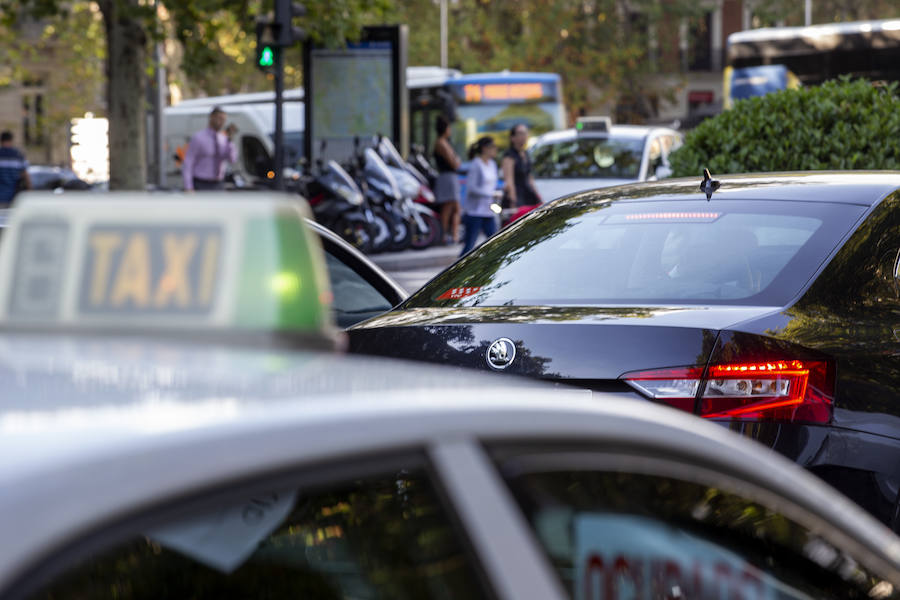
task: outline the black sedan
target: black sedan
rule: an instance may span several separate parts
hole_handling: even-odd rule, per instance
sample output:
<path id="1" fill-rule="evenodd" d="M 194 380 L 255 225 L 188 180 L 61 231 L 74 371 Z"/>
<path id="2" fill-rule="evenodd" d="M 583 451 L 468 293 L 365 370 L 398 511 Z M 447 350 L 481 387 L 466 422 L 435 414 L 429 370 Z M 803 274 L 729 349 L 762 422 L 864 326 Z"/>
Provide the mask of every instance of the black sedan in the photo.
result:
<path id="1" fill-rule="evenodd" d="M 822 477 L 897 531 L 900 526 L 900 173 L 810 173 L 728 177 L 700 192 L 697 178 L 601 189 L 560 199 L 530 214 L 454 264 L 394 310 L 350 329 L 351 351 L 466 366 L 569 383 L 594 390 L 628 392 L 719 422 L 775 449 Z"/>

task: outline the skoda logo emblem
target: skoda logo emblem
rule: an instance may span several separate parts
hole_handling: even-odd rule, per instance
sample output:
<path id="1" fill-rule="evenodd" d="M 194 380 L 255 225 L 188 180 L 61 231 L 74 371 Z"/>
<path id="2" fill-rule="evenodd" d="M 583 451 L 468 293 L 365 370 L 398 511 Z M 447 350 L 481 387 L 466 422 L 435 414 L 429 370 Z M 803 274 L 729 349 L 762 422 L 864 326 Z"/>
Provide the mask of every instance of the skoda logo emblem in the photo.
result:
<path id="1" fill-rule="evenodd" d="M 493 342 L 489 347 L 486 353 L 486 359 L 489 366 L 494 369 L 499 370 L 504 369 L 510 365 L 514 359 L 516 354 L 515 344 L 509 338 L 500 338 Z"/>

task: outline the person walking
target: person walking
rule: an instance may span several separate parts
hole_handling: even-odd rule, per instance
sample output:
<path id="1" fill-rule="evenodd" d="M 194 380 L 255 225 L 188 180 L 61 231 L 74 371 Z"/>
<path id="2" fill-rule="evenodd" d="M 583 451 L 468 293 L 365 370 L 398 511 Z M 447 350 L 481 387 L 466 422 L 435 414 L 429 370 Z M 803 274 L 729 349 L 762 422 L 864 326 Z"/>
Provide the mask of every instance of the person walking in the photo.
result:
<path id="1" fill-rule="evenodd" d="M 27 169 L 29 165 L 24 155 L 13 146 L 13 134 L 9 131 L 3 131 L 0 135 L 0 206 L 9 206 L 17 192 L 22 189 L 31 189 L 31 184 Z"/>
<path id="2" fill-rule="evenodd" d="M 476 141 L 469 150 L 470 165 L 466 181 L 466 196 L 463 219 L 464 226 L 464 245 L 460 256 L 464 255 L 474 247 L 480 232 L 484 233 L 486 237 L 491 237 L 497 230 L 496 216 L 491 208 L 498 179 L 498 171 L 496 162 L 497 148 L 492 138 L 485 136 Z"/>
<path id="3" fill-rule="evenodd" d="M 446 244 L 457 243 L 460 239 L 458 234 L 460 219 L 460 192 L 457 171 L 461 163 L 460 159 L 450 143 L 450 123 L 442 116 L 438 116 L 436 120 L 436 132 L 438 136 L 433 149 L 434 160 L 439 174 L 435 183 L 435 200 L 439 207 L 441 223 L 444 231 Z"/>
<path id="4" fill-rule="evenodd" d="M 237 161 L 236 148 L 230 139 L 237 128 L 232 124 L 222 132 L 228 115 L 219 107 L 214 107 L 210 114 L 207 128 L 194 134 L 191 139 L 182 164 L 182 173 L 185 190 L 224 190 L 225 164 Z"/>
<path id="5" fill-rule="evenodd" d="M 542 201 L 536 189 L 532 173 L 532 165 L 530 157 L 525 149 L 528 139 L 528 127 L 524 124 L 517 124 L 510 129 L 510 147 L 503 155 L 501 165 L 504 182 L 504 208 L 516 208 L 539 205 Z"/>

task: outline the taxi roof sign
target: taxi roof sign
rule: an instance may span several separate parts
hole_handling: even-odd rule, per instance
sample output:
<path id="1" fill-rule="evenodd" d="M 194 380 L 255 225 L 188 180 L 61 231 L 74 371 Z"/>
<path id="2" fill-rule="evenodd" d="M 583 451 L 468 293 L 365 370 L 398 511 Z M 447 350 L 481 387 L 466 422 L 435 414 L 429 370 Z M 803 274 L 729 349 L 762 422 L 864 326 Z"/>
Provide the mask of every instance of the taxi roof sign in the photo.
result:
<path id="1" fill-rule="evenodd" d="M 321 246 L 304 221 L 309 209 L 298 198 L 279 194 L 243 193 L 182 195 L 126 192 L 105 194 L 63 196 L 46 193 L 23 193 L 16 202 L 0 244 L 0 326 L 91 330 L 246 331 L 293 334 L 334 341 L 336 333 L 329 308 L 331 295 Z"/>
<path id="2" fill-rule="evenodd" d="M 579 117 L 576 122 L 576 131 L 580 133 L 583 132 L 592 132 L 609 133 L 612 126 L 612 121 L 610 117 L 606 116 L 596 116 L 592 117 Z"/>

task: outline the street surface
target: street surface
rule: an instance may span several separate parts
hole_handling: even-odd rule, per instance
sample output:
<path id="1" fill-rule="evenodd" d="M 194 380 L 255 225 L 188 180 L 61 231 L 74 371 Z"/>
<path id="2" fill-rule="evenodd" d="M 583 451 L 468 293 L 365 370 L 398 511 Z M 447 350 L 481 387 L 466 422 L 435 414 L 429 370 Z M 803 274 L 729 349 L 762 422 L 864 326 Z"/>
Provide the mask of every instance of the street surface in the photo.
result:
<path id="1" fill-rule="evenodd" d="M 400 285 L 408 292 L 412 293 L 421 287 L 437 274 L 456 260 L 462 248 L 461 243 L 450 246 L 431 247 L 421 251 L 409 250 L 401 252 L 376 254 L 369 257 Z"/>

